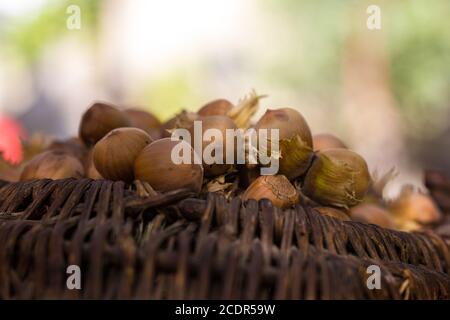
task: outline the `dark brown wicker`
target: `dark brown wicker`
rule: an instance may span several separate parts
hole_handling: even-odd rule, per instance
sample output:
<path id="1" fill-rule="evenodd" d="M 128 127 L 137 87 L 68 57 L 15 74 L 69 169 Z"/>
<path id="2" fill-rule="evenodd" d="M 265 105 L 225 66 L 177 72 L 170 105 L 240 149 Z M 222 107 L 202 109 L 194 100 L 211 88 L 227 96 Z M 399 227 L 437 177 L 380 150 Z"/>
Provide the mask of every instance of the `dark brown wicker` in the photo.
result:
<path id="1" fill-rule="evenodd" d="M 450 290 L 450 248 L 442 238 L 432 232 L 420 233 L 406 233 L 355 222 L 344 222 L 317 213 L 306 205 L 283 211 L 273 207 L 269 201 L 241 203 L 238 197 L 228 201 L 220 196 L 210 193 L 206 199 L 191 198 L 189 191 L 182 190 L 155 196 L 146 185 L 138 182 L 131 187 L 119 182 L 66 179 L 58 181 L 45 180 L 7 184 L 0 188 L 0 298 L 133 299 L 197 298 L 254 299 L 448 299 Z M 82 290 L 68 290 L 66 286 L 66 268 L 70 265 L 80 265 L 82 272 Z M 383 273 L 381 290 L 369 290 L 366 285 L 368 265 L 379 265 Z"/>
<path id="2" fill-rule="evenodd" d="M 425 184 L 430 192 L 432 196 L 441 208 L 445 215 L 450 215 L 450 178 L 444 174 L 438 171 L 427 171 L 425 174 Z"/>

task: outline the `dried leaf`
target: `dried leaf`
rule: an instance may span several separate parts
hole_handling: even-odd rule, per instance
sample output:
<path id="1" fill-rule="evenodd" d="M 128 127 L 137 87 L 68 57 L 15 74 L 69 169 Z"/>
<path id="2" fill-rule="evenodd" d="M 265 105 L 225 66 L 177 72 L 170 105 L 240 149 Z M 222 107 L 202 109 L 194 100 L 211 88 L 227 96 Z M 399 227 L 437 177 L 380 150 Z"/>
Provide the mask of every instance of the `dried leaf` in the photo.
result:
<path id="1" fill-rule="evenodd" d="M 267 96 L 268 95 L 257 95 L 255 90 L 252 90 L 249 94 L 239 101 L 238 105 L 230 110 L 227 115 L 232 119 L 233 119 L 237 126 L 241 128 L 245 129 L 249 127 L 250 121 L 254 114 L 258 111 L 259 105 L 259 100 Z"/>

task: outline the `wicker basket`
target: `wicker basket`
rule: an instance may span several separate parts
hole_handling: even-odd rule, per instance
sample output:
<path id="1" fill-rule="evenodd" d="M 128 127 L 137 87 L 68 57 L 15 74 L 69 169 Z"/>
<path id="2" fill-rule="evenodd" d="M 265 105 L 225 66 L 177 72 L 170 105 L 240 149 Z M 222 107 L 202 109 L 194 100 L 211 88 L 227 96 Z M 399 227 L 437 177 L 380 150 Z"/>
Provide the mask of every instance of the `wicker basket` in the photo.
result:
<path id="1" fill-rule="evenodd" d="M 0 299 L 47 298 L 82 299 L 312 299 L 448 299 L 450 294 L 450 249 L 444 238 L 433 232 L 405 233 L 351 221 L 342 221 L 318 214 L 306 204 L 299 204 L 293 209 L 282 211 L 267 201 L 242 203 L 238 197 L 229 201 L 215 194 L 209 194 L 206 199 L 193 198 L 186 189 L 150 197 L 147 185 L 137 182 L 131 187 L 119 182 L 66 179 L 57 181 L 44 180 L 0 185 Z M 70 265 L 79 265 L 82 271 L 82 290 L 69 290 L 66 286 L 66 268 Z M 370 264 L 381 267 L 381 290 L 369 290 L 366 283 L 368 277 L 367 268 Z"/>

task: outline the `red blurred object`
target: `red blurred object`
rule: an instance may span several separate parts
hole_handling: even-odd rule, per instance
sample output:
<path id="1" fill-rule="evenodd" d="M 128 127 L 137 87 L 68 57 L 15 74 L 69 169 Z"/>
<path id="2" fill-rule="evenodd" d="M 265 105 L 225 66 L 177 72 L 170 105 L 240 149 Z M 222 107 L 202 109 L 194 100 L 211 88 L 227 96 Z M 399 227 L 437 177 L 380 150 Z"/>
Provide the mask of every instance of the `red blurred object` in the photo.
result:
<path id="1" fill-rule="evenodd" d="M 13 119 L 0 115 L 0 153 L 6 161 L 12 164 L 19 164 L 23 159 L 23 153 L 21 140 L 25 135 L 25 131 L 19 123 Z"/>

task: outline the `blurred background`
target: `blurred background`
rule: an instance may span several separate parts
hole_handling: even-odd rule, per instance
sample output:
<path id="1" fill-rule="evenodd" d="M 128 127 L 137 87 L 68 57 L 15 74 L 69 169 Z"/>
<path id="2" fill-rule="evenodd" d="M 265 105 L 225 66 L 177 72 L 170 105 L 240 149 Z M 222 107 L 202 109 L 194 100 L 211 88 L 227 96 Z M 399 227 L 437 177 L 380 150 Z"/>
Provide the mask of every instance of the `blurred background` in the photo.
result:
<path id="1" fill-rule="evenodd" d="M 0 148 L 6 148 L 8 136 L 30 137 L 37 132 L 61 138 L 76 136 L 81 115 L 93 100 L 104 100 L 121 105 L 145 107 L 164 121 L 182 109 L 195 110 L 209 100 L 224 97 L 235 103 L 253 88 L 260 94 L 269 94 L 261 103 L 259 117 L 266 108 L 289 106 L 299 109 L 309 123 L 313 133 L 331 132 L 343 139 L 352 148 L 366 158 L 372 171 L 385 172 L 395 166 L 399 174 L 387 191 L 394 195 L 402 184 L 411 183 L 420 186 L 424 167 L 450 171 L 450 0 L 394 0 L 328 0 L 324 1 L 304 0 L 194 0 L 134 1 L 118 0 L 29 0 L 9 1 L 1 0 L 0 5 Z M 366 23 L 370 15 L 367 11 L 368 5 L 378 5 L 381 10 L 381 30 L 368 30 Z M 72 5 L 79 6 L 80 28 L 70 29 L 67 24 L 74 11 Z"/>

